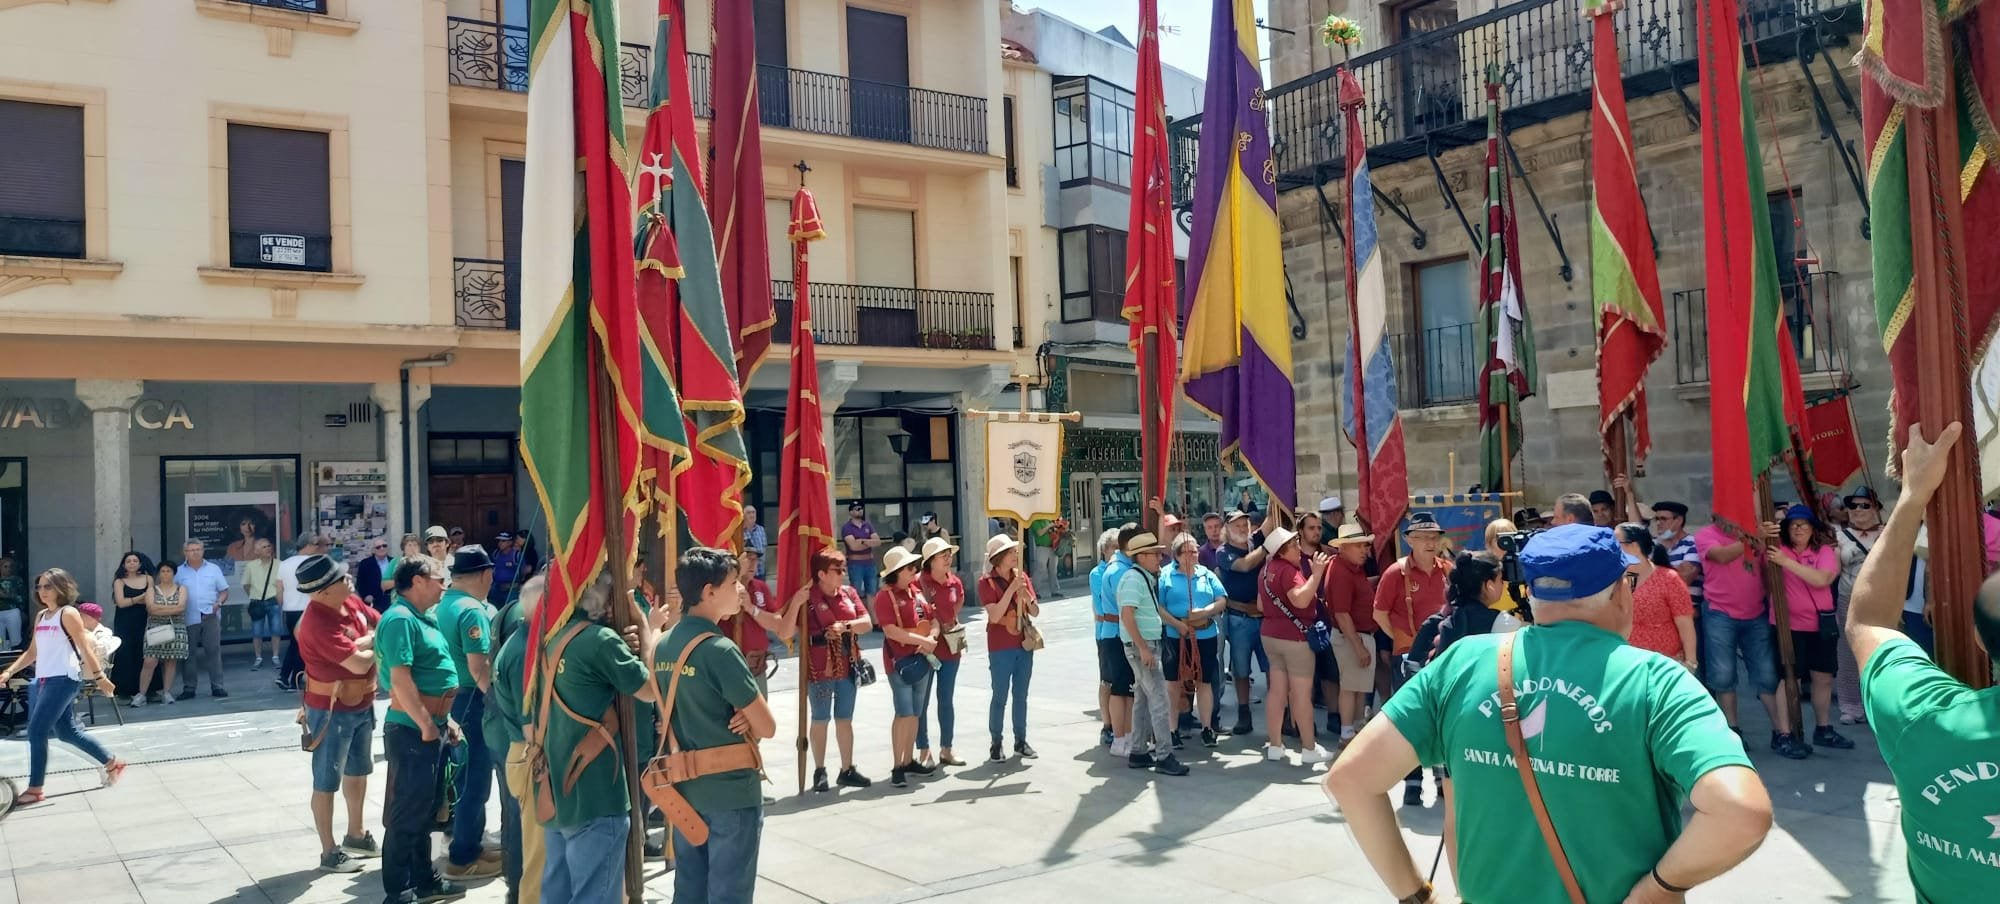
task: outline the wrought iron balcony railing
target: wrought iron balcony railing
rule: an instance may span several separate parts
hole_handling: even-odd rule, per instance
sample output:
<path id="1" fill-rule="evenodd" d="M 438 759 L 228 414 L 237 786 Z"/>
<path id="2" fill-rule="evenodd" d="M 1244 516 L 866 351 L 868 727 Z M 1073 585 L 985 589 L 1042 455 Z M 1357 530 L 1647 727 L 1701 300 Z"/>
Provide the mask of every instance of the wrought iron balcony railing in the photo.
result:
<path id="1" fill-rule="evenodd" d="M 819 283 L 810 285 L 816 341 L 826 345 L 983 350 L 995 349 L 992 293 Z M 454 323 L 461 329 L 520 329 L 520 262 L 458 257 L 455 261 Z M 795 294 L 791 280 L 774 280 L 772 285 L 777 315 L 776 341 L 789 343 Z"/>
<path id="2" fill-rule="evenodd" d="M 1806 272 L 1801 279 L 1781 284 L 1781 305 L 1801 374 L 1843 374 L 1848 372 L 1848 347 L 1837 313 L 1842 306 L 1837 296 L 1844 285 L 1837 271 Z M 1710 379 L 1708 349 L 1708 314 L 1704 288 L 1674 292 L 1669 313 L 1671 328 L 1670 346 L 1675 360 L 1676 382 L 1681 385 L 1707 383 Z"/>
<path id="3" fill-rule="evenodd" d="M 327 0 L 232 0 L 236 2 L 251 5 L 291 11 L 321 14 L 327 14 Z"/>
<path id="4" fill-rule="evenodd" d="M 1464 323 L 1387 336 L 1398 385 L 1398 406 L 1406 410 L 1468 403 L 1476 398 L 1476 380 L 1484 362 L 1477 353 L 1477 325 Z"/>
<path id="5" fill-rule="evenodd" d="M 1361 121 L 1372 161 L 1378 164 L 1420 157 L 1429 149 L 1461 146 L 1484 138 L 1484 75 L 1491 64 L 1500 67 L 1504 108 L 1510 125 L 1534 123 L 1587 109 L 1592 76 L 1592 37 L 1584 0 L 1521 0 L 1355 57 L 1350 64 L 1366 98 Z M 1269 89 L 1267 100 L 1279 190 L 1310 184 L 1327 169 L 1335 182 L 1346 152 L 1335 71 L 1329 68 Z M 1677 90 L 1692 108 L 1699 26 L 1694 0 L 1632 0 L 1616 11 L 1622 70 L 1628 97 Z M 1857 0 L 1743 0 L 1745 41 L 1761 63 L 1799 58 L 1860 29 L 1860 12 Z M 1200 117 L 1188 117 L 1170 127 L 1176 203 L 1186 203 L 1192 193 L 1199 153 Z"/>
<path id="6" fill-rule="evenodd" d="M 761 124 L 813 133 L 869 139 L 937 149 L 984 154 L 988 149 L 986 102 L 984 98 L 874 82 L 818 72 L 763 65 L 757 67 Z M 451 16 L 446 22 L 449 84 L 525 93 L 529 55 L 525 28 Z M 627 43 L 619 48 L 621 92 L 625 105 L 643 108 L 651 102 L 652 47 Z M 696 116 L 711 117 L 712 60 L 708 54 L 691 53 L 689 67 Z"/>

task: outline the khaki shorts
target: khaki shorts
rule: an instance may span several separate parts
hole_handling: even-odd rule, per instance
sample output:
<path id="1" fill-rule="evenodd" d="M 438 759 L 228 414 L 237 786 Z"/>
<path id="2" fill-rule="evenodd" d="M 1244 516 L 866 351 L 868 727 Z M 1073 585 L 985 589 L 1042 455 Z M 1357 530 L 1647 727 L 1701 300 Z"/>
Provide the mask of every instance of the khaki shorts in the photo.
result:
<path id="1" fill-rule="evenodd" d="M 1311 680 L 1315 674 L 1317 659 L 1307 643 L 1265 636 L 1262 640 L 1269 659 L 1271 672 L 1275 674 L 1281 672 L 1290 677 Z"/>
<path id="2" fill-rule="evenodd" d="M 1376 641 L 1372 634 L 1356 632 L 1363 649 L 1358 656 L 1343 634 L 1336 631 L 1333 635 L 1332 649 L 1338 666 L 1340 691 L 1349 692 L 1368 692 L 1374 689 Z"/>

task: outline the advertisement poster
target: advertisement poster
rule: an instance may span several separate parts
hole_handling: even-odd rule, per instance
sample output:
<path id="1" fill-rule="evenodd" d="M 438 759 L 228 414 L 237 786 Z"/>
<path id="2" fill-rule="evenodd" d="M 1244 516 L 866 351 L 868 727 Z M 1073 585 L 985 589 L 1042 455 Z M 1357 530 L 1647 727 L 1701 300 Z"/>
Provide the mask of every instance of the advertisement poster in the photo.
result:
<path id="1" fill-rule="evenodd" d="M 233 578 L 238 563 L 252 558 L 255 540 L 270 540 L 278 557 L 283 558 L 283 538 L 279 536 L 277 525 L 281 523 L 279 494 L 274 491 L 254 492 L 190 493 L 184 497 L 185 535 L 189 541 L 198 541 L 204 544 L 206 557 L 217 563 L 225 575 Z"/>
<path id="2" fill-rule="evenodd" d="M 382 492 L 332 491 L 323 488 L 318 495 L 317 510 L 317 530 L 333 539 L 334 547 L 330 555 L 341 561 L 356 562 L 368 555 L 367 547 L 368 541 L 386 536 L 388 529 L 388 495 Z"/>

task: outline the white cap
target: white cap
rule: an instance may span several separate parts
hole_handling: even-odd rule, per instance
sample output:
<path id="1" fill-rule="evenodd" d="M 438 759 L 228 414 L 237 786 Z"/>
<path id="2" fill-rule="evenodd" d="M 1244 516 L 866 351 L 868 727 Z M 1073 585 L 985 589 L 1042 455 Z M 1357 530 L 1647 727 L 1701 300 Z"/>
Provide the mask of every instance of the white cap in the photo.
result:
<path id="1" fill-rule="evenodd" d="M 1318 511 L 1324 512 L 1329 511 L 1344 511 L 1342 503 L 1338 496 L 1329 496 L 1322 499 L 1318 506 Z"/>

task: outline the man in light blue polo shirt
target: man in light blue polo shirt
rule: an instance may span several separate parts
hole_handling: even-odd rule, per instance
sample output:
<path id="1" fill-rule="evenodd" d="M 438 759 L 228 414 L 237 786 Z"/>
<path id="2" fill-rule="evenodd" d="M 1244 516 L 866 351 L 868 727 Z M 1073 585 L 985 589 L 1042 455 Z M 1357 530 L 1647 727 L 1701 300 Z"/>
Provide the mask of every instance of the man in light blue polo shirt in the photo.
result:
<path id="1" fill-rule="evenodd" d="M 1132 674 L 1126 662 L 1118 633 L 1118 613 L 1115 598 L 1119 580 L 1132 563 L 1122 550 L 1122 541 L 1129 533 L 1138 531 L 1136 525 L 1128 524 L 1117 531 L 1108 531 L 1099 541 L 1100 557 L 1107 547 L 1113 550 L 1110 556 L 1093 569 L 1091 581 L 1093 610 L 1100 679 L 1100 710 L 1106 721 L 1105 734 L 1113 756 L 1128 755 L 1132 696 Z"/>
<path id="2" fill-rule="evenodd" d="M 189 648 L 182 689 L 175 699 L 185 701 L 196 695 L 198 669 L 207 672 L 212 697 L 223 698 L 229 696 L 224 687 L 221 659 L 221 607 L 226 603 L 229 592 L 228 579 L 216 563 L 205 560 L 205 547 L 200 541 L 190 540 L 184 546 L 185 562 L 177 574 L 177 581 L 187 590 L 186 619 Z"/>
<path id="3" fill-rule="evenodd" d="M 1170 709 L 1159 650 L 1163 627 L 1158 601 L 1158 576 L 1166 550 L 1150 531 L 1136 530 L 1120 545 L 1132 564 L 1121 573 L 1114 593 L 1119 613 L 1118 633 L 1123 653 L 1134 676 L 1133 729 L 1127 740 L 1129 768 L 1152 768 L 1162 775 L 1185 776 L 1189 770 L 1171 753 Z"/>

